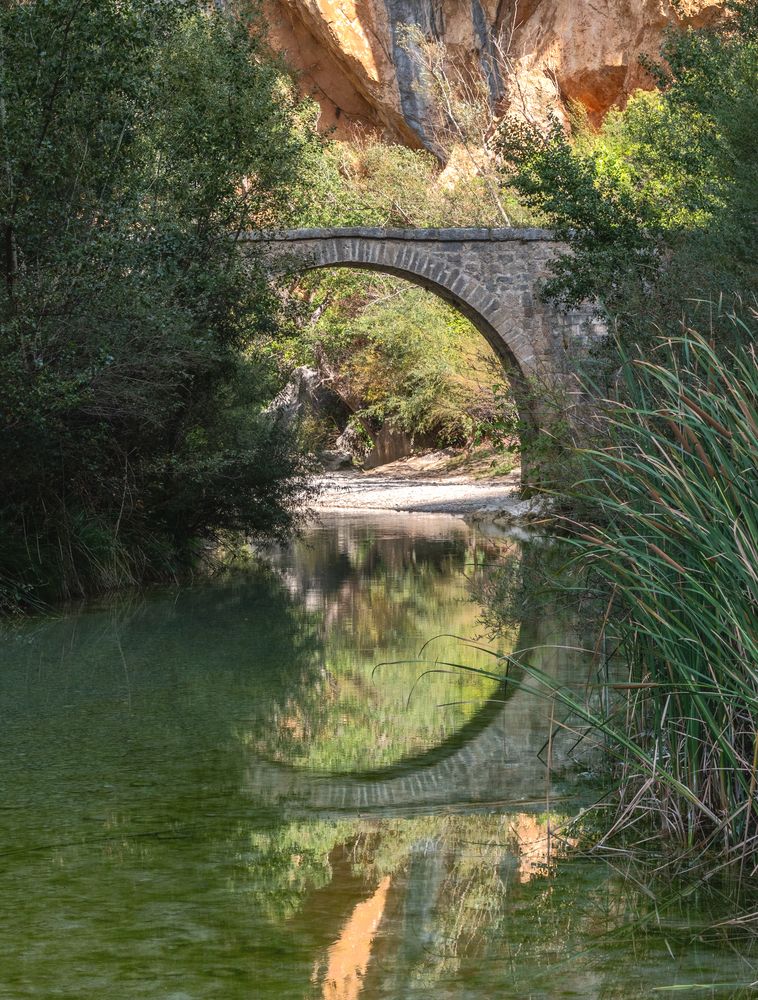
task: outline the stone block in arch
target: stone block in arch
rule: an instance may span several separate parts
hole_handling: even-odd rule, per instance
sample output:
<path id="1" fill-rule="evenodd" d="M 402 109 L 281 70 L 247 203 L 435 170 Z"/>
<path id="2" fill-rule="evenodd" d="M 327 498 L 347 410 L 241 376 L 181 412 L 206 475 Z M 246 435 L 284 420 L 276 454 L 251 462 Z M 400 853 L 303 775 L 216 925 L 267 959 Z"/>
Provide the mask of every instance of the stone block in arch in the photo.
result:
<path id="1" fill-rule="evenodd" d="M 297 256 L 301 258 L 300 270 L 314 270 L 332 267 L 342 267 L 377 271 L 403 278 L 437 295 L 458 309 L 477 329 L 501 358 L 512 376 L 523 378 L 530 374 L 530 364 L 502 326 L 502 310 L 489 289 L 475 278 L 459 268 L 447 268 L 436 254 L 423 255 L 419 250 L 405 244 L 399 248 L 391 241 L 384 243 L 357 240 L 338 243 L 335 239 L 316 240 L 292 255 L 293 264 L 297 268 Z M 510 318 L 514 328 L 520 328 L 522 317 L 514 314 Z M 368 244 L 372 248 L 368 251 L 363 248 Z"/>

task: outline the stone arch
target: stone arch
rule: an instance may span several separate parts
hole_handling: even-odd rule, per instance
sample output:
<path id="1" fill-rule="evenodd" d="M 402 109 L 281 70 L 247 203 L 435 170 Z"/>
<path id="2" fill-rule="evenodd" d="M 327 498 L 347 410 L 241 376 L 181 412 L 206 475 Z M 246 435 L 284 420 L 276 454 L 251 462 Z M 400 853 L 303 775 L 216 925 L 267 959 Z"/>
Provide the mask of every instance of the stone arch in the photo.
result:
<path id="1" fill-rule="evenodd" d="M 508 730 L 510 690 L 505 698 L 493 700 L 487 711 L 487 723 L 476 736 L 461 739 L 452 752 L 436 756 L 434 750 L 415 762 L 405 762 L 370 773 L 358 775 L 312 772 L 252 755 L 247 767 L 246 785 L 255 795 L 270 804 L 285 803 L 295 812 L 352 813 L 394 810 L 405 813 L 441 805 L 472 805 L 484 803 L 502 795 L 521 801 L 529 797 L 529 784 L 534 782 L 534 770 L 542 768 L 537 756 L 545 738 L 543 731 L 514 739 Z M 492 785 L 493 770 L 506 779 Z M 516 704 L 520 700 L 515 691 Z"/>
<path id="2" fill-rule="evenodd" d="M 533 356 L 524 352 L 522 342 L 511 343 L 509 336 L 503 333 L 499 315 L 500 303 L 477 278 L 467 273 L 456 262 L 447 263 L 428 253 L 425 246 L 412 243 L 402 244 L 392 241 L 377 242 L 358 238 L 331 237 L 320 240 L 315 244 L 309 257 L 299 256 L 293 259 L 294 266 L 303 271 L 335 267 L 375 271 L 402 278 L 435 294 L 459 310 L 484 337 L 513 374 L 523 375 L 530 365 Z"/>
<path id="3" fill-rule="evenodd" d="M 244 233 L 237 237 L 240 242 L 266 248 L 265 266 L 275 271 L 291 273 L 329 267 L 346 267 L 390 273 L 427 289 L 456 307 L 486 339 L 503 362 L 511 383 L 521 422 L 522 480 L 533 486 L 542 476 L 532 445 L 541 431 L 552 421 L 544 404 L 545 389 L 560 386 L 576 399 L 566 405 L 576 406 L 580 396 L 575 384 L 567 378 L 574 366 L 568 355 L 585 343 L 588 310 L 561 312 L 540 299 L 540 284 L 558 247 L 551 232 L 539 229 L 402 229 L 351 228 L 290 230 L 271 233 Z"/>

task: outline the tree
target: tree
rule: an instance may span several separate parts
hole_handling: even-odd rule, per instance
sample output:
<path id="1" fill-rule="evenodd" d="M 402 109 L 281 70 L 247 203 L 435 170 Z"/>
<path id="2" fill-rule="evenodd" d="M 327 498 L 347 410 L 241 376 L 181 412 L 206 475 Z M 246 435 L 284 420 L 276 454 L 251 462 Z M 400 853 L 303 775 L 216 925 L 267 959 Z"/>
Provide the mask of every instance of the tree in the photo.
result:
<path id="1" fill-rule="evenodd" d="M 699 323 L 704 310 L 718 335 L 728 340 L 736 327 L 725 317 L 736 305 L 754 300 L 758 287 L 756 224 L 758 217 L 758 134 L 754 97 L 758 80 L 758 5 L 755 0 L 731 0 L 728 16 L 718 28 L 669 33 L 662 48 L 663 64 L 648 64 L 660 87 L 654 93 L 635 93 L 624 110 L 611 111 L 599 131 L 593 133 L 579 116 L 571 135 L 555 120 L 545 134 L 521 118 L 507 118 L 501 129 L 500 148 L 506 165 L 503 177 L 569 246 L 569 252 L 558 258 L 544 292 L 553 299 L 568 306 L 591 299 L 625 343 L 648 343 L 660 333 L 679 333 L 681 321 Z"/>
<path id="2" fill-rule="evenodd" d="M 297 179 L 300 141 L 287 83 L 268 53 L 255 5 L 227 14 L 196 0 L 157 4 L 149 0 L 107 0 L 92 6 L 75 0 L 15 0 L 0 9 L 0 227 L 2 231 L 0 325 L 0 583 L 13 598 L 44 584 L 65 596 L 173 570 L 189 557 L 193 542 L 228 528 L 263 533 L 286 530 L 303 486 L 301 461 L 258 415 L 272 388 L 273 374 L 260 349 L 273 328 L 276 305 L 257 263 L 243 260 L 229 234 L 274 223 L 285 209 Z"/>

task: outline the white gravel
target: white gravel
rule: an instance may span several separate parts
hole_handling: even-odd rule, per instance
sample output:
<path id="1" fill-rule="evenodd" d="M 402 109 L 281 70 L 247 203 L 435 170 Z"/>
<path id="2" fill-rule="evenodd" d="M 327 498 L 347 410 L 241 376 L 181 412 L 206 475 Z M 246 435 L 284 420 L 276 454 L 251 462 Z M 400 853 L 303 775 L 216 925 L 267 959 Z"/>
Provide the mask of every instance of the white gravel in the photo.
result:
<path id="1" fill-rule="evenodd" d="M 318 482 L 322 490 L 314 505 L 320 510 L 389 510 L 422 513 L 432 513 L 506 515 L 518 520 L 540 513 L 535 501 L 520 501 L 517 487 L 512 480 L 501 483 L 491 480 L 481 482 L 440 479 L 381 476 L 356 472 L 345 472 L 320 476 Z"/>

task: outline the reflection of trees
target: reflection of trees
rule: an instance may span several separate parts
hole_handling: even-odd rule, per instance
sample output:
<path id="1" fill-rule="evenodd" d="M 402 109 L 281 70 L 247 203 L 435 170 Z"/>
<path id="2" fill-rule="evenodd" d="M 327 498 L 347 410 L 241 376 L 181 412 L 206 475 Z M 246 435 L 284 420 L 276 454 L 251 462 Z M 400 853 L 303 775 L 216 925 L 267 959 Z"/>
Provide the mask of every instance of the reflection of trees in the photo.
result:
<path id="1" fill-rule="evenodd" d="M 318 616 L 305 612 L 297 601 L 292 599 L 276 573 L 260 564 L 200 587 L 176 589 L 162 588 L 140 597 L 109 604 L 104 610 L 90 610 L 58 619 L 46 619 L 24 625 L 2 644 L 9 669 L 0 673 L 0 684 L 8 680 L 7 699 L 20 692 L 31 711 L 35 692 L 48 706 L 59 689 L 62 699 L 75 693 L 117 698 L 129 688 L 136 699 L 177 683 L 200 698 L 201 687 L 219 698 L 227 696 L 227 687 L 259 689 L 268 684 L 290 689 L 309 682 L 318 644 Z M 15 687 L 14 673 L 34 668 L 40 680 L 36 690 Z"/>
<path id="2" fill-rule="evenodd" d="M 577 598 L 585 593 L 584 588 L 578 586 L 576 571 L 570 564 L 574 549 L 564 542 L 551 537 L 534 536 L 520 546 L 520 560 L 500 560 L 489 573 L 478 578 L 475 589 L 476 596 L 484 608 L 483 620 L 489 631 L 495 633 L 502 629 L 520 625 L 525 621 L 538 621 L 548 615 L 556 626 L 553 641 L 561 641 L 564 630 L 575 613 Z"/>
<path id="3" fill-rule="evenodd" d="M 325 632 L 341 625 L 349 629 L 360 644 L 371 643 L 388 632 L 413 631 L 415 615 L 427 606 L 430 593 L 440 579 L 448 579 L 464 572 L 473 552 L 482 547 L 483 543 L 470 537 L 468 529 L 448 528 L 445 538 L 425 533 L 423 522 L 404 532 L 378 528 L 370 521 L 345 519 L 308 533 L 306 542 L 271 554 L 272 564 L 278 567 L 291 593 L 298 596 L 309 607 L 323 611 Z"/>
<path id="4" fill-rule="evenodd" d="M 271 557 L 291 592 L 322 617 L 322 656 L 318 675 L 308 690 L 301 690 L 272 707 L 271 723 L 258 734 L 249 732 L 248 743 L 267 758 L 323 769 L 348 771 L 383 766 L 446 739 L 476 713 L 496 688 L 495 681 L 462 671 L 427 676 L 414 690 L 414 681 L 436 661 L 460 661 L 463 652 L 459 642 L 449 638 L 436 641 L 423 663 L 413 663 L 425 641 L 443 632 L 471 636 L 477 632 L 480 609 L 471 599 L 469 578 L 502 556 L 507 547 L 446 519 L 441 533 L 432 517 L 431 522 L 415 520 L 407 531 L 349 518 L 309 534 L 307 542 Z M 466 651 L 465 663 L 491 668 L 491 657 Z M 377 663 L 407 661 L 383 666 L 373 673 Z"/>
<path id="5" fill-rule="evenodd" d="M 352 837 L 355 824 L 347 822 L 315 823 L 303 822 L 286 824 L 276 827 L 275 831 L 252 832 L 249 845 L 245 852 L 248 891 L 254 900 L 257 912 L 273 925 L 292 919 L 300 911 L 307 896 L 329 884 L 333 875 L 331 854 L 336 847 Z"/>
<path id="6" fill-rule="evenodd" d="M 414 900 L 406 909 L 428 917 L 443 895 L 456 906 L 441 909 L 443 937 L 457 940 L 489 922 L 482 919 L 459 924 L 459 904 L 488 911 L 488 920 L 498 908 L 504 890 L 555 872 L 557 860 L 565 855 L 565 840 L 550 835 L 546 815 L 511 813 L 434 816 L 382 820 L 354 819 L 339 821 L 321 820 L 284 822 L 271 830 L 252 832 L 246 855 L 246 878 L 240 885 L 271 923 L 287 922 L 306 905 L 309 895 L 330 883 L 333 858 L 342 844 L 341 858 L 349 857 L 352 873 L 368 888 L 388 876 L 395 881 L 415 868 L 417 889 L 428 898 L 421 904 Z M 553 829 L 560 828 L 566 817 L 552 816 Z M 437 862 L 429 858 L 442 859 L 441 875 L 436 878 Z"/>

